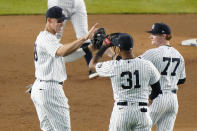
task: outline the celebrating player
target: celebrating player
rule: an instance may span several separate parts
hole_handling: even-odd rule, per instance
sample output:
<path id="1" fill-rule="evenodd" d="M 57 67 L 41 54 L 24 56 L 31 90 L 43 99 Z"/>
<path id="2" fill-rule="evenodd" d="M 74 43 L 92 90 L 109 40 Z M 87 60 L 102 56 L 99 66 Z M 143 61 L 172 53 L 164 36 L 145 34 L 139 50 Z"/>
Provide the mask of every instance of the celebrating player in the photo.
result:
<path id="1" fill-rule="evenodd" d="M 135 57 L 132 50 L 133 46 L 133 41 L 132 37 L 128 34 L 124 33 L 115 33 L 109 35 L 109 37 L 105 39 L 103 44 L 99 50 L 96 54 L 92 59 L 89 65 L 90 69 L 94 70 L 102 77 L 110 77 L 112 85 L 114 96 L 114 107 L 111 116 L 110 122 L 109 131 L 130 131 L 132 128 L 132 131 L 150 131 L 152 122 L 150 116 L 148 106 L 148 99 L 151 101 L 157 97 L 161 93 L 159 80 L 160 76 L 158 71 L 150 61 L 144 60 Z M 120 54 L 123 58 L 120 60 L 114 60 L 103 62 L 98 62 L 107 48 L 111 46 L 117 46 L 120 50 Z M 150 96 L 149 96 L 149 85 L 151 85 L 152 89 Z"/>
<path id="2" fill-rule="evenodd" d="M 65 62 L 72 61 L 84 55 L 87 51 L 87 47 L 80 48 L 83 43 L 92 36 L 92 33 L 94 33 L 97 24 L 95 24 L 87 34 L 71 43 L 64 45 L 60 43 L 55 34 L 60 32 L 63 25 L 64 20 L 67 19 L 62 13 L 62 8 L 55 6 L 47 10 L 46 17 L 46 25 L 44 31 L 41 31 L 37 38 L 35 42 L 34 52 L 35 68 L 35 75 L 36 79 L 32 87 L 31 96 L 33 102 L 35 106 L 40 123 L 40 128 L 44 131 L 71 131 L 70 122 L 70 118 L 68 101 L 64 93 L 63 88 L 63 83 L 67 78 L 65 66 Z"/>
<path id="3" fill-rule="evenodd" d="M 85 0 L 48 0 L 48 8 L 50 8 L 54 6 L 58 6 L 62 8 L 63 10 L 63 14 L 69 18 L 65 20 L 62 27 L 60 32 L 56 33 L 57 38 L 60 40 L 62 36 L 67 20 L 71 20 L 73 26 L 75 31 L 76 35 L 77 38 L 81 38 L 83 36 L 88 33 L 88 27 L 87 14 L 86 7 L 84 1 Z M 89 65 L 89 63 L 92 57 L 92 54 L 88 48 L 85 57 L 84 55 L 87 65 Z M 91 79 L 97 76 L 98 74 L 90 70 L 89 71 L 89 79 Z M 90 44 L 90 40 L 89 39 L 85 41 L 84 42 L 83 46 L 86 46 Z"/>
<path id="4" fill-rule="evenodd" d="M 181 54 L 174 48 L 170 45 L 171 33 L 170 27 L 167 25 L 163 23 L 156 23 L 152 25 L 152 30 L 147 32 L 151 34 L 150 38 L 153 46 L 156 46 L 156 48 L 148 50 L 142 55 L 140 57 L 147 60 L 151 61 L 155 66 L 161 74 L 160 83 L 163 94 L 156 98 L 153 103 L 150 107 L 152 122 L 153 120 L 153 125 L 156 124 L 157 130 L 160 131 L 172 131 L 174 126 L 175 121 L 178 110 L 178 106 L 177 93 L 178 88 L 177 85 L 182 84 L 184 83 L 186 79 L 185 68 L 184 60 Z"/>

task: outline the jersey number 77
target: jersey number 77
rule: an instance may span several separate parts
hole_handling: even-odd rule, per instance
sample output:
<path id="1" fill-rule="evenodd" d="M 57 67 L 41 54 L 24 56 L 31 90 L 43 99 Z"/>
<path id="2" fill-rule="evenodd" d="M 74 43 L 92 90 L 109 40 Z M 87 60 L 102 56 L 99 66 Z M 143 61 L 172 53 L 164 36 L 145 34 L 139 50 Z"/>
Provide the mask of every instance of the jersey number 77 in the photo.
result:
<path id="1" fill-rule="evenodd" d="M 163 71 L 162 70 L 161 75 L 167 75 L 168 69 L 170 64 L 172 63 L 176 63 L 175 67 L 173 71 L 172 73 L 171 71 L 171 76 L 176 76 L 176 71 L 180 63 L 180 58 L 173 58 L 167 57 L 163 57 L 163 60 L 164 62 L 167 61 L 167 64 Z"/>

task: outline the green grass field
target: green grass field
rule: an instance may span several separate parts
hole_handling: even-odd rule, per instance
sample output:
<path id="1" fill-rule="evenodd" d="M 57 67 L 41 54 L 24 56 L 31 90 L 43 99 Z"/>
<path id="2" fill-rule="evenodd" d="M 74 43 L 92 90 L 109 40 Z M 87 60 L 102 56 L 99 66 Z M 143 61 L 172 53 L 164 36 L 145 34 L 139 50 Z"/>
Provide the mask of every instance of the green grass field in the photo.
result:
<path id="1" fill-rule="evenodd" d="M 88 14 L 104 14 L 123 13 L 174 13 L 197 13 L 197 0 L 85 0 L 87 8 Z M 0 15 L 24 14 L 44 14 L 47 8 L 47 0 L 0 0 Z"/>

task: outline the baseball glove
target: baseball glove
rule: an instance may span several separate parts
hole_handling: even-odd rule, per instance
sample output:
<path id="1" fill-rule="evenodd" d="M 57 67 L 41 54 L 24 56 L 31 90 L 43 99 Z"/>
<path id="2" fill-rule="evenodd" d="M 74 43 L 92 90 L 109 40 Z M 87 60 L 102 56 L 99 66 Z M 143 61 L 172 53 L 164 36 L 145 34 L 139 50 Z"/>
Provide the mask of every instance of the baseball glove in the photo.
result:
<path id="1" fill-rule="evenodd" d="M 93 45 L 93 48 L 97 49 L 101 49 L 100 48 L 102 45 L 103 41 L 106 37 L 106 33 L 104 28 L 99 28 L 94 34 L 93 39 L 92 37 L 91 41 Z"/>

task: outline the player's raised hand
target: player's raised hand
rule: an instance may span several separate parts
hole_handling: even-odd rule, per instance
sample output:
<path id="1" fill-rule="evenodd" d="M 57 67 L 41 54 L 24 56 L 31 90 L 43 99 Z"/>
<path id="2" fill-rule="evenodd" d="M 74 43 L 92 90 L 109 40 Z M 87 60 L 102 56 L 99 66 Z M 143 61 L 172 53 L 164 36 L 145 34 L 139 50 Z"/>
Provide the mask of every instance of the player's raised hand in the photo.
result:
<path id="1" fill-rule="evenodd" d="M 86 40 L 91 38 L 95 32 L 98 28 L 96 27 L 100 24 L 97 23 L 93 26 L 92 27 L 84 37 L 85 40 L 86 38 Z"/>

